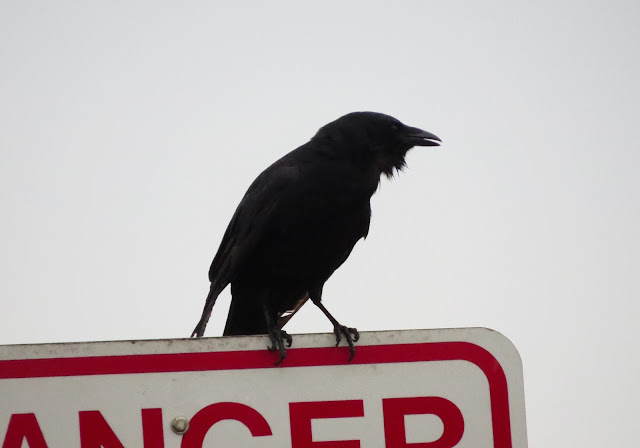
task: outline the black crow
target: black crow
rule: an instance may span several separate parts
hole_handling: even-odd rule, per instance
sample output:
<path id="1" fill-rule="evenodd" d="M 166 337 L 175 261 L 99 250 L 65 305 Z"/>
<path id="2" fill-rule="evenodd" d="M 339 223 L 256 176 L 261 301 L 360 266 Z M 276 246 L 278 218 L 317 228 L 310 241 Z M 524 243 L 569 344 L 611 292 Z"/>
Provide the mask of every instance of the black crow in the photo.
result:
<path id="1" fill-rule="evenodd" d="M 354 343 L 359 339 L 358 330 L 341 325 L 321 303 L 323 286 L 332 274 L 348 257 L 357 241 L 367 236 L 371 217 L 370 199 L 378 187 L 382 175 L 389 177 L 405 166 L 405 155 L 413 146 L 438 146 L 441 140 L 432 133 L 405 125 L 391 116 L 372 112 L 354 112 L 346 115 L 322 127 L 310 141 L 284 156 L 261 173 L 251 185 L 233 215 L 209 270 L 210 289 L 201 318 L 191 336 L 202 337 L 217 296 L 231 283 L 232 300 L 223 335 L 269 334 L 271 342 L 270 350 L 279 350 L 281 363 L 286 355 L 286 346 L 291 346 L 292 338 L 281 328 L 309 297 L 333 324 L 337 346 L 343 336 L 349 346 L 352 360 L 355 352 Z"/>

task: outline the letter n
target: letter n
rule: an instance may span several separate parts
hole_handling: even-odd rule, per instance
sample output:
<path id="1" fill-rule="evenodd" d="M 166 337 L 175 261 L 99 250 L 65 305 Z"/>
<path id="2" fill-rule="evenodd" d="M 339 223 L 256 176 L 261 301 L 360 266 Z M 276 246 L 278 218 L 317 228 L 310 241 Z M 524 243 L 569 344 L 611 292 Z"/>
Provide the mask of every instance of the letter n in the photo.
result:
<path id="1" fill-rule="evenodd" d="M 79 411 L 80 444 L 81 448 L 124 448 L 124 447 L 106 421 L 100 411 Z"/>

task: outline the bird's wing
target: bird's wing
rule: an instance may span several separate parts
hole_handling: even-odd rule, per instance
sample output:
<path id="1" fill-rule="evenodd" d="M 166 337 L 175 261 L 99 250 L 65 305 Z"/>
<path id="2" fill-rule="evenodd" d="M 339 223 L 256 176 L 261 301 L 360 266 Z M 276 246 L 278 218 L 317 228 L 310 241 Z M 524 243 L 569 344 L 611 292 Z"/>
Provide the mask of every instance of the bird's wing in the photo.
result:
<path id="1" fill-rule="evenodd" d="M 247 259 L 256 245 L 269 227 L 269 222 L 279 207 L 286 192 L 294 188 L 299 176 L 299 168 L 293 164 L 278 163 L 273 165 L 266 170 L 254 181 L 238 206 L 229 224 L 217 253 L 211 265 L 209 272 L 209 278 L 212 283 L 222 281 L 228 276 L 229 282 L 237 270 Z"/>
<path id="2" fill-rule="evenodd" d="M 203 310 L 202 316 L 192 335 L 202 336 L 213 307 L 218 296 L 234 278 L 237 273 L 252 255 L 254 249 L 269 227 L 269 223 L 281 203 L 286 192 L 294 188 L 299 176 L 299 167 L 290 160 L 284 158 L 272 165 L 259 175 L 249 188 L 236 210 L 226 230 L 219 248 L 214 258 L 209 271 L 209 279 L 212 285 Z"/>

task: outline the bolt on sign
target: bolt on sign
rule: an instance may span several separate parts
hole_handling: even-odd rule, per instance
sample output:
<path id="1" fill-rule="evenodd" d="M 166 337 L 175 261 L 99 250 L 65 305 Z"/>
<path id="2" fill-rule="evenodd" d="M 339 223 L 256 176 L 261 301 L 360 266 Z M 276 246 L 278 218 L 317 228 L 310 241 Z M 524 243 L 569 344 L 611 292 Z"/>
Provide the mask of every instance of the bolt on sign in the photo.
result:
<path id="1" fill-rule="evenodd" d="M 284 363 L 274 366 L 279 356 L 267 350 L 267 336 L 0 346 L 0 439 L 4 448 L 198 448 L 203 447 L 292 448 L 423 448 L 482 447 L 519 448 L 527 447 L 521 360 L 515 348 L 503 335 L 485 328 L 362 332 L 353 361 L 348 363 L 348 347 L 334 347 L 334 334 L 297 335 Z"/>

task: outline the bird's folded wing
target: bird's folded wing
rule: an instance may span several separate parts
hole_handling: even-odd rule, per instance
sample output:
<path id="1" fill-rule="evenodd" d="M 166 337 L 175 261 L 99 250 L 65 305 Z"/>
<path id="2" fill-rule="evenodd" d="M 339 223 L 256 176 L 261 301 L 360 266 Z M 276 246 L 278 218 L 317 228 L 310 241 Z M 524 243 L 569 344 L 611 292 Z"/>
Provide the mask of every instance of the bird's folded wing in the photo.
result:
<path id="1" fill-rule="evenodd" d="M 223 239 L 209 270 L 209 278 L 212 284 L 229 284 L 243 264 L 253 255 L 253 251 L 264 236 L 265 232 L 271 228 L 270 224 L 278 214 L 283 199 L 288 191 L 295 189 L 299 176 L 299 170 L 297 166 L 281 159 L 262 173 L 252 184 L 237 208 L 224 235 Z"/>

